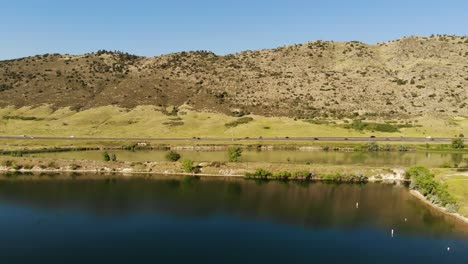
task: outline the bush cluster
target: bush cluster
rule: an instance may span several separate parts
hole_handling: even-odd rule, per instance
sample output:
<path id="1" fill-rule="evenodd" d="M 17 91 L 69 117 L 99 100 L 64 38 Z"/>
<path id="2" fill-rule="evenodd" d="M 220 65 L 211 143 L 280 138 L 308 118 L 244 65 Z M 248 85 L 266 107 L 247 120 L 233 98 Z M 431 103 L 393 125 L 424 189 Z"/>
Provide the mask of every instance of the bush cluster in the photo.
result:
<path id="1" fill-rule="evenodd" d="M 416 165 L 408 169 L 404 177 L 411 180 L 410 188 L 419 191 L 423 195 L 430 201 L 435 204 L 446 207 L 448 211 L 455 212 L 457 208 L 456 201 L 450 194 L 446 185 L 439 182 L 435 180 L 434 174 L 431 173 L 429 169 L 425 167 L 420 165 Z"/>
<path id="2" fill-rule="evenodd" d="M 374 131 L 387 132 L 397 132 L 399 131 L 398 127 L 395 126 L 391 124 L 383 123 L 372 123 L 364 122 L 360 120 L 355 120 L 350 124 L 348 124 L 344 125 L 345 128 L 350 129 L 354 129 L 359 131 L 366 130 Z"/>
<path id="3" fill-rule="evenodd" d="M 243 151 L 241 147 L 235 146 L 231 146 L 233 147 L 229 147 L 228 150 L 229 161 L 232 162 L 238 162 L 241 156 Z"/>
<path id="4" fill-rule="evenodd" d="M 267 170 L 260 168 L 261 169 L 257 169 L 254 173 L 246 173 L 245 176 L 246 178 L 255 179 L 267 179 L 272 178 L 270 179 L 284 180 L 297 179 L 301 179 L 308 180 L 312 178 L 312 174 L 311 172 L 306 170 L 302 171 L 289 172 L 287 171 L 281 171 L 274 173 L 271 172 Z"/>
<path id="5" fill-rule="evenodd" d="M 181 155 L 175 151 L 172 151 L 172 150 L 168 152 L 165 156 L 166 160 L 173 162 L 174 162 L 178 161 L 181 157 Z"/>

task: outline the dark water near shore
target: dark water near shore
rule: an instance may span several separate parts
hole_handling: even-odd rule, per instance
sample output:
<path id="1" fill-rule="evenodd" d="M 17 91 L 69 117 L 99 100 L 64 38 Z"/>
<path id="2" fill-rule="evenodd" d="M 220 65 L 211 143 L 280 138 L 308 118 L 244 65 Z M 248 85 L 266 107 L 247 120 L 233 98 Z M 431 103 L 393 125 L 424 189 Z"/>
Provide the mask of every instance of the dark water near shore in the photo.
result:
<path id="1" fill-rule="evenodd" d="M 460 153 L 441 153 L 419 152 L 341 152 L 282 150 L 264 151 L 248 150 L 244 150 L 241 159 L 244 162 L 297 163 L 328 164 L 338 165 L 355 164 L 371 166 L 403 166 L 407 167 L 418 164 L 434 167 L 447 163 L 452 166 L 459 163 L 468 158 L 468 154 Z M 156 161 L 164 161 L 167 151 L 158 150 L 148 151 L 133 151 L 115 150 L 117 151 L 108 151 L 117 155 L 118 160 L 135 162 Z M 63 152 L 32 154 L 29 156 L 61 159 L 94 160 L 102 160 L 103 151 L 78 151 L 74 152 Z M 227 151 L 206 151 L 184 150 L 178 152 L 184 157 L 197 161 L 228 161 Z"/>
<path id="2" fill-rule="evenodd" d="M 410 195 L 404 186 L 377 184 L 348 184 L 261 182 L 236 179 L 215 179 L 173 178 L 161 177 L 160 179 L 74 180 L 24 180 L 0 181 L 0 263 L 291 263 L 468 263 L 468 227 L 428 207 Z M 391 238 L 392 228 L 395 232 Z"/>

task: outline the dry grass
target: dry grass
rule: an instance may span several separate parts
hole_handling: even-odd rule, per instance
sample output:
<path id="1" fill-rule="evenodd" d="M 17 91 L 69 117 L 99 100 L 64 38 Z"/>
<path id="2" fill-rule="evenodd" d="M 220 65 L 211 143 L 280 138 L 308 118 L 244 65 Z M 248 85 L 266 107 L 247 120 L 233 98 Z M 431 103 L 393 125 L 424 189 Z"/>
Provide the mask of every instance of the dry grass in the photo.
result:
<path id="1" fill-rule="evenodd" d="M 404 118 L 417 118 L 429 113 L 435 116 L 468 116 L 467 85 L 468 52 L 467 37 L 449 36 L 409 37 L 370 46 L 356 41 L 348 42 L 318 41 L 266 50 L 250 51 L 221 56 L 208 52 L 182 52 L 150 58 L 128 56 L 116 52 L 95 53 L 76 56 L 62 55 L 35 56 L 16 60 L 0 62 L 0 106 L 14 105 L 18 107 L 45 104 L 76 109 L 89 109 L 101 106 L 115 105 L 130 108 L 142 105 L 151 105 L 165 108 L 171 105 L 180 106 L 186 103 L 198 112 L 208 109 L 212 111 L 228 113 L 235 109 L 264 116 L 283 116 L 305 118 L 322 118 L 327 115 L 340 119 L 358 114 L 363 118 L 386 119 L 390 116 L 400 122 Z"/>

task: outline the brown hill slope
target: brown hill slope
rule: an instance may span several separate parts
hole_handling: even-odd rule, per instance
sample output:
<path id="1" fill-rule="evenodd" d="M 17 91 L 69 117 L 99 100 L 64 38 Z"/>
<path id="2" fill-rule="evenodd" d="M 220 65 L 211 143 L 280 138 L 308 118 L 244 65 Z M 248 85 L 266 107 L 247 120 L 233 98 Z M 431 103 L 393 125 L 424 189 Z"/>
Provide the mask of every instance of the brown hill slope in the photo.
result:
<path id="1" fill-rule="evenodd" d="M 75 56 L 69 55 L 49 54 L 0 62 L 0 106 L 27 106 L 47 103 L 59 107 L 69 106 L 73 109 L 86 109 L 98 106 L 117 105 L 130 108 L 139 105 L 176 106 L 187 104 L 198 110 L 205 109 L 221 112 L 230 112 L 236 109 L 261 115 L 307 118 L 320 116 L 349 117 L 354 115 L 412 117 L 427 113 L 442 113 L 452 115 L 468 115 L 468 37 L 446 36 L 410 37 L 370 46 L 359 42 L 341 42 L 319 41 L 267 50 L 249 51 L 223 56 L 204 51 L 175 53 L 151 58 L 135 56 L 118 52 L 100 52 Z"/>

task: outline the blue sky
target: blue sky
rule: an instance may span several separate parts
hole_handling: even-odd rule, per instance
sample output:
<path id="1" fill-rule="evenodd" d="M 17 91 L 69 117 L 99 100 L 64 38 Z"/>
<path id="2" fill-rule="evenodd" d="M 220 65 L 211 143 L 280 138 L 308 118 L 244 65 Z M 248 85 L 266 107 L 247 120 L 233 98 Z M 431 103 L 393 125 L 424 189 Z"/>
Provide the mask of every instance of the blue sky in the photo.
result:
<path id="1" fill-rule="evenodd" d="M 38 0 L 0 0 L 0 59 L 6 59 L 45 53 L 63 53 L 78 54 L 95 51 L 99 49 L 120 50 L 140 55 L 150 56 L 186 50 L 209 50 L 219 54 L 226 54 L 251 49 L 271 48 L 288 44 L 301 43 L 318 39 L 342 41 L 355 40 L 371 43 L 393 39 L 409 35 L 449 34 L 468 35 L 468 0 L 404 0 L 381 1 L 377 0 L 321 1 L 313 1 L 289 0 L 277 1 L 234 0 L 230 1 L 201 0 L 187 1 L 180 0 L 152 1 L 115 1 L 83 0 L 76 1 Z"/>

